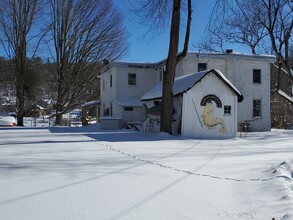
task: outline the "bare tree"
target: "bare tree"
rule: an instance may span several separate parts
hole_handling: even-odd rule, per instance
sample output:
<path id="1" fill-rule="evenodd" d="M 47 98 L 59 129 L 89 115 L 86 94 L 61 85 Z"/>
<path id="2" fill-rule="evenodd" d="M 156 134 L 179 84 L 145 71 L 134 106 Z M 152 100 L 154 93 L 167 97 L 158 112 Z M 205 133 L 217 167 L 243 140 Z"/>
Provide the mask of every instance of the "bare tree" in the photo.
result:
<path id="1" fill-rule="evenodd" d="M 274 52 L 277 56 L 279 62 L 286 71 L 293 81 L 293 74 L 291 73 L 291 69 L 289 61 L 290 40 L 292 41 L 293 19 L 293 6 L 292 1 L 288 0 L 259 0 L 258 8 L 254 12 L 258 17 L 260 22 L 266 30 L 269 36 L 272 48 Z"/>
<path id="2" fill-rule="evenodd" d="M 169 49 L 166 64 L 166 69 L 163 76 L 162 106 L 161 116 L 160 123 L 160 132 L 166 132 L 172 134 L 172 118 L 174 106 L 173 101 L 173 85 L 174 83 L 176 64 L 186 56 L 188 49 L 191 22 L 192 18 L 192 0 L 168 0 L 164 1 L 156 0 L 143 0 L 138 2 L 140 2 L 139 7 L 135 10 L 140 18 L 141 23 L 150 27 L 150 31 L 155 31 L 157 34 L 163 27 L 170 27 L 170 36 Z M 180 38 L 180 25 L 182 17 L 182 11 L 185 5 L 187 5 L 187 9 L 186 26 L 185 32 L 184 47 L 181 53 L 178 53 L 178 46 Z"/>
<path id="3" fill-rule="evenodd" d="M 209 30 L 215 30 L 215 27 L 222 27 L 217 36 L 225 42 L 245 44 L 250 47 L 253 54 L 256 53 L 256 48 L 266 44 L 266 47 L 271 49 L 272 53 L 277 56 L 277 63 L 271 66 L 271 96 L 274 101 L 272 107 L 271 111 L 273 124 L 278 127 L 284 127 L 285 124 L 292 119 L 290 115 L 292 111 L 283 96 L 279 94 L 285 92 L 287 95 L 292 96 L 293 75 L 292 66 L 292 60 L 290 57 L 290 47 L 292 47 L 293 11 L 293 3 L 289 0 L 217 0 L 210 22 L 209 26 Z M 209 31 L 208 36 L 214 37 L 214 31 Z"/>
<path id="4" fill-rule="evenodd" d="M 0 31 L 1 35 L 0 40 L 1 44 L 7 55 L 14 63 L 15 82 L 17 101 L 17 125 L 23 126 L 23 120 L 25 108 L 24 83 L 27 76 L 26 72 L 27 72 L 29 68 L 28 49 L 28 45 L 33 45 L 34 50 L 29 52 L 32 58 L 35 55 L 42 35 L 38 33 L 34 34 L 32 30 L 36 25 L 37 18 L 40 11 L 44 5 L 42 0 L 0 0 Z M 40 25 L 40 19 L 37 24 Z"/>
<path id="5" fill-rule="evenodd" d="M 209 49 L 219 48 L 219 41 L 221 46 L 226 43 L 235 43 L 249 46 L 253 55 L 257 52 L 256 48 L 263 48 L 266 52 L 268 47 L 277 57 L 279 69 L 284 68 L 292 83 L 293 82 L 292 65 L 290 62 L 290 44 L 292 44 L 293 14 L 293 6 L 292 1 L 288 0 L 217 0 L 212 14 L 210 20 L 207 33 L 206 40 L 202 42 L 200 48 Z M 279 76 L 276 82 L 276 89 L 280 89 Z M 205 46 L 209 44 L 209 48 Z M 266 44 L 266 48 L 262 47 Z"/>
<path id="6" fill-rule="evenodd" d="M 235 43 L 247 45 L 251 50 L 251 54 L 256 54 L 256 46 L 260 46 L 260 42 L 268 35 L 258 18 L 257 20 L 258 15 L 254 13 L 252 9 L 254 6 L 253 2 L 250 0 L 249 1 L 245 1 L 241 4 L 240 2 L 236 1 L 238 7 L 235 9 L 231 7 L 232 15 L 227 18 L 224 22 L 225 26 L 224 33 L 226 39 L 231 43 Z"/>
<path id="7" fill-rule="evenodd" d="M 49 0 L 50 4 L 50 12 L 52 24 L 52 34 L 54 45 L 54 51 L 52 51 L 53 58 L 56 65 L 56 85 L 57 89 L 56 124 L 60 125 L 63 113 L 68 109 L 81 101 L 91 83 L 96 76 L 97 71 L 101 66 L 101 61 L 105 59 L 114 60 L 123 55 L 126 50 L 126 46 L 125 42 L 127 35 L 122 25 L 122 19 L 117 9 L 112 6 L 112 1 L 96 0 L 90 0 L 86 1 L 80 0 Z"/>
<path id="8" fill-rule="evenodd" d="M 199 43 L 198 48 L 208 51 L 219 51 L 224 52 L 229 44 L 239 44 L 248 46 L 251 50 L 252 55 L 257 53 L 257 47 L 261 48 L 262 47 L 261 43 L 268 34 L 263 26 L 257 17 L 258 15 L 254 13 L 255 4 L 250 0 L 243 1 L 239 0 L 217 0 L 212 12 L 206 31 L 203 41 Z"/>

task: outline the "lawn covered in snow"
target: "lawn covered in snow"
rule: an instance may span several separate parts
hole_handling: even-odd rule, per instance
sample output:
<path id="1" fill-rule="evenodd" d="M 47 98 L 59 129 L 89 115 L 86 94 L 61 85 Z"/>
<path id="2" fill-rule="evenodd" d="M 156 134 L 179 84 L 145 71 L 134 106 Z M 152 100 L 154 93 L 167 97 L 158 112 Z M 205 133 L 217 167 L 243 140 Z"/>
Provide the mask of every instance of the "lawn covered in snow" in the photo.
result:
<path id="1" fill-rule="evenodd" d="M 112 131 L 100 131 L 95 124 L 87 127 L 13 128 L 0 128 L 0 220 L 24 220 L 97 219 L 131 219 L 135 220 L 150 219 L 174 220 L 181 219 L 203 220 L 232 219 L 282 220 L 293 219 L 293 130 L 274 130 L 270 132 L 248 133 L 245 137 L 223 140 L 208 140 L 186 139 L 165 134 L 145 133 L 128 130 Z"/>

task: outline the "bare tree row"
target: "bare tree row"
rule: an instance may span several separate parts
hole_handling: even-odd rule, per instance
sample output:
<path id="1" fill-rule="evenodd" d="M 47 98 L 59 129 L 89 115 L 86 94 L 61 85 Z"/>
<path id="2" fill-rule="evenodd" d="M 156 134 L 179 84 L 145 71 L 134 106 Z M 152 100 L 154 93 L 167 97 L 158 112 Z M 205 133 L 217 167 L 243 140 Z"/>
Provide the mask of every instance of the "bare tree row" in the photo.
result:
<path id="1" fill-rule="evenodd" d="M 23 120 L 25 104 L 25 94 L 26 86 L 25 81 L 29 81 L 31 74 L 29 74 L 34 67 L 32 60 L 37 56 L 49 57 L 54 66 L 51 71 L 54 82 L 53 88 L 55 88 L 57 93 L 57 101 L 56 124 L 61 124 L 62 115 L 67 109 L 76 104 L 83 98 L 86 93 L 87 88 L 96 76 L 97 71 L 101 66 L 102 60 L 107 59 L 114 60 L 123 55 L 127 48 L 126 42 L 127 35 L 122 25 L 122 18 L 118 10 L 113 6 L 112 1 L 92 0 L 0 0 L 0 40 L 2 48 L 13 63 L 13 70 L 17 99 L 17 122 L 19 126 L 23 126 Z"/>

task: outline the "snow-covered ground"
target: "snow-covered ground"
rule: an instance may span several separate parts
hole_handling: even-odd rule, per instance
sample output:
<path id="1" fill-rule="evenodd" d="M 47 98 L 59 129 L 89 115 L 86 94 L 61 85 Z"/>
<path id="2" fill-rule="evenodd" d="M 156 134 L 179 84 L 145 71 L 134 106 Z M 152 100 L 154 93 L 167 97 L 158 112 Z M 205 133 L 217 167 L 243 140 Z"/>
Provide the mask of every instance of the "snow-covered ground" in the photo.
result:
<path id="1" fill-rule="evenodd" d="M 162 133 L 158 134 L 130 131 L 99 131 L 95 125 L 85 127 L 15 128 L 0 128 L 0 220 L 22 220 L 105 219 L 131 219 L 135 220 L 150 219 L 183 219 L 202 220 L 233 219 L 282 220 L 293 219 L 293 131 L 285 130 L 277 130 L 261 133 L 248 133 L 246 137 L 223 140 L 200 140 L 175 137 Z"/>

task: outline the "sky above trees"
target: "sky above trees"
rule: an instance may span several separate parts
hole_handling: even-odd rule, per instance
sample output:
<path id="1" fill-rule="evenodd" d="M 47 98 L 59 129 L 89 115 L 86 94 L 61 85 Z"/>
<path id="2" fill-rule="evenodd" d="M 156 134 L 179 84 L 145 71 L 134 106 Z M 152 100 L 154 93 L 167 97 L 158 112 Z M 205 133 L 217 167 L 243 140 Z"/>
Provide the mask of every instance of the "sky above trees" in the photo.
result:
<path id="1" fill-rule="evenodd" d="M 128 54 L 121 59 L 131 61 L 158 61 L 166 58 L 167 57 L 169 42 L 169 28 L 167 28 L 158 35 L 154 36 L 150 35 L 145 36 L 147 31 L 147 27 L 140 26 L 138 19 L 135 15 L 130 12 L 131 5 L 130 5 L 129 1 L 124 1 L 114 0 L 114 4 L 117 5 L 122 12 L 124 16 L 124 23 L 126 28 L 130 35 L 129 40 L 128 40 L 130 44 Z M 214 1 L 195 1 L 193 9 L 193 17 L 191 31 L 190 45 L 201 39 L 202 36 L 208 21 L 211 12 L 213 7 Z M 184 38 L 182 38 L 182 42 L 180 42 L 180 51 L 183 46 L 183 42 Z M 190 50 L 194 50 L 191 46 Z M 184 35 L 184 32 L 181 33 Z"/>

